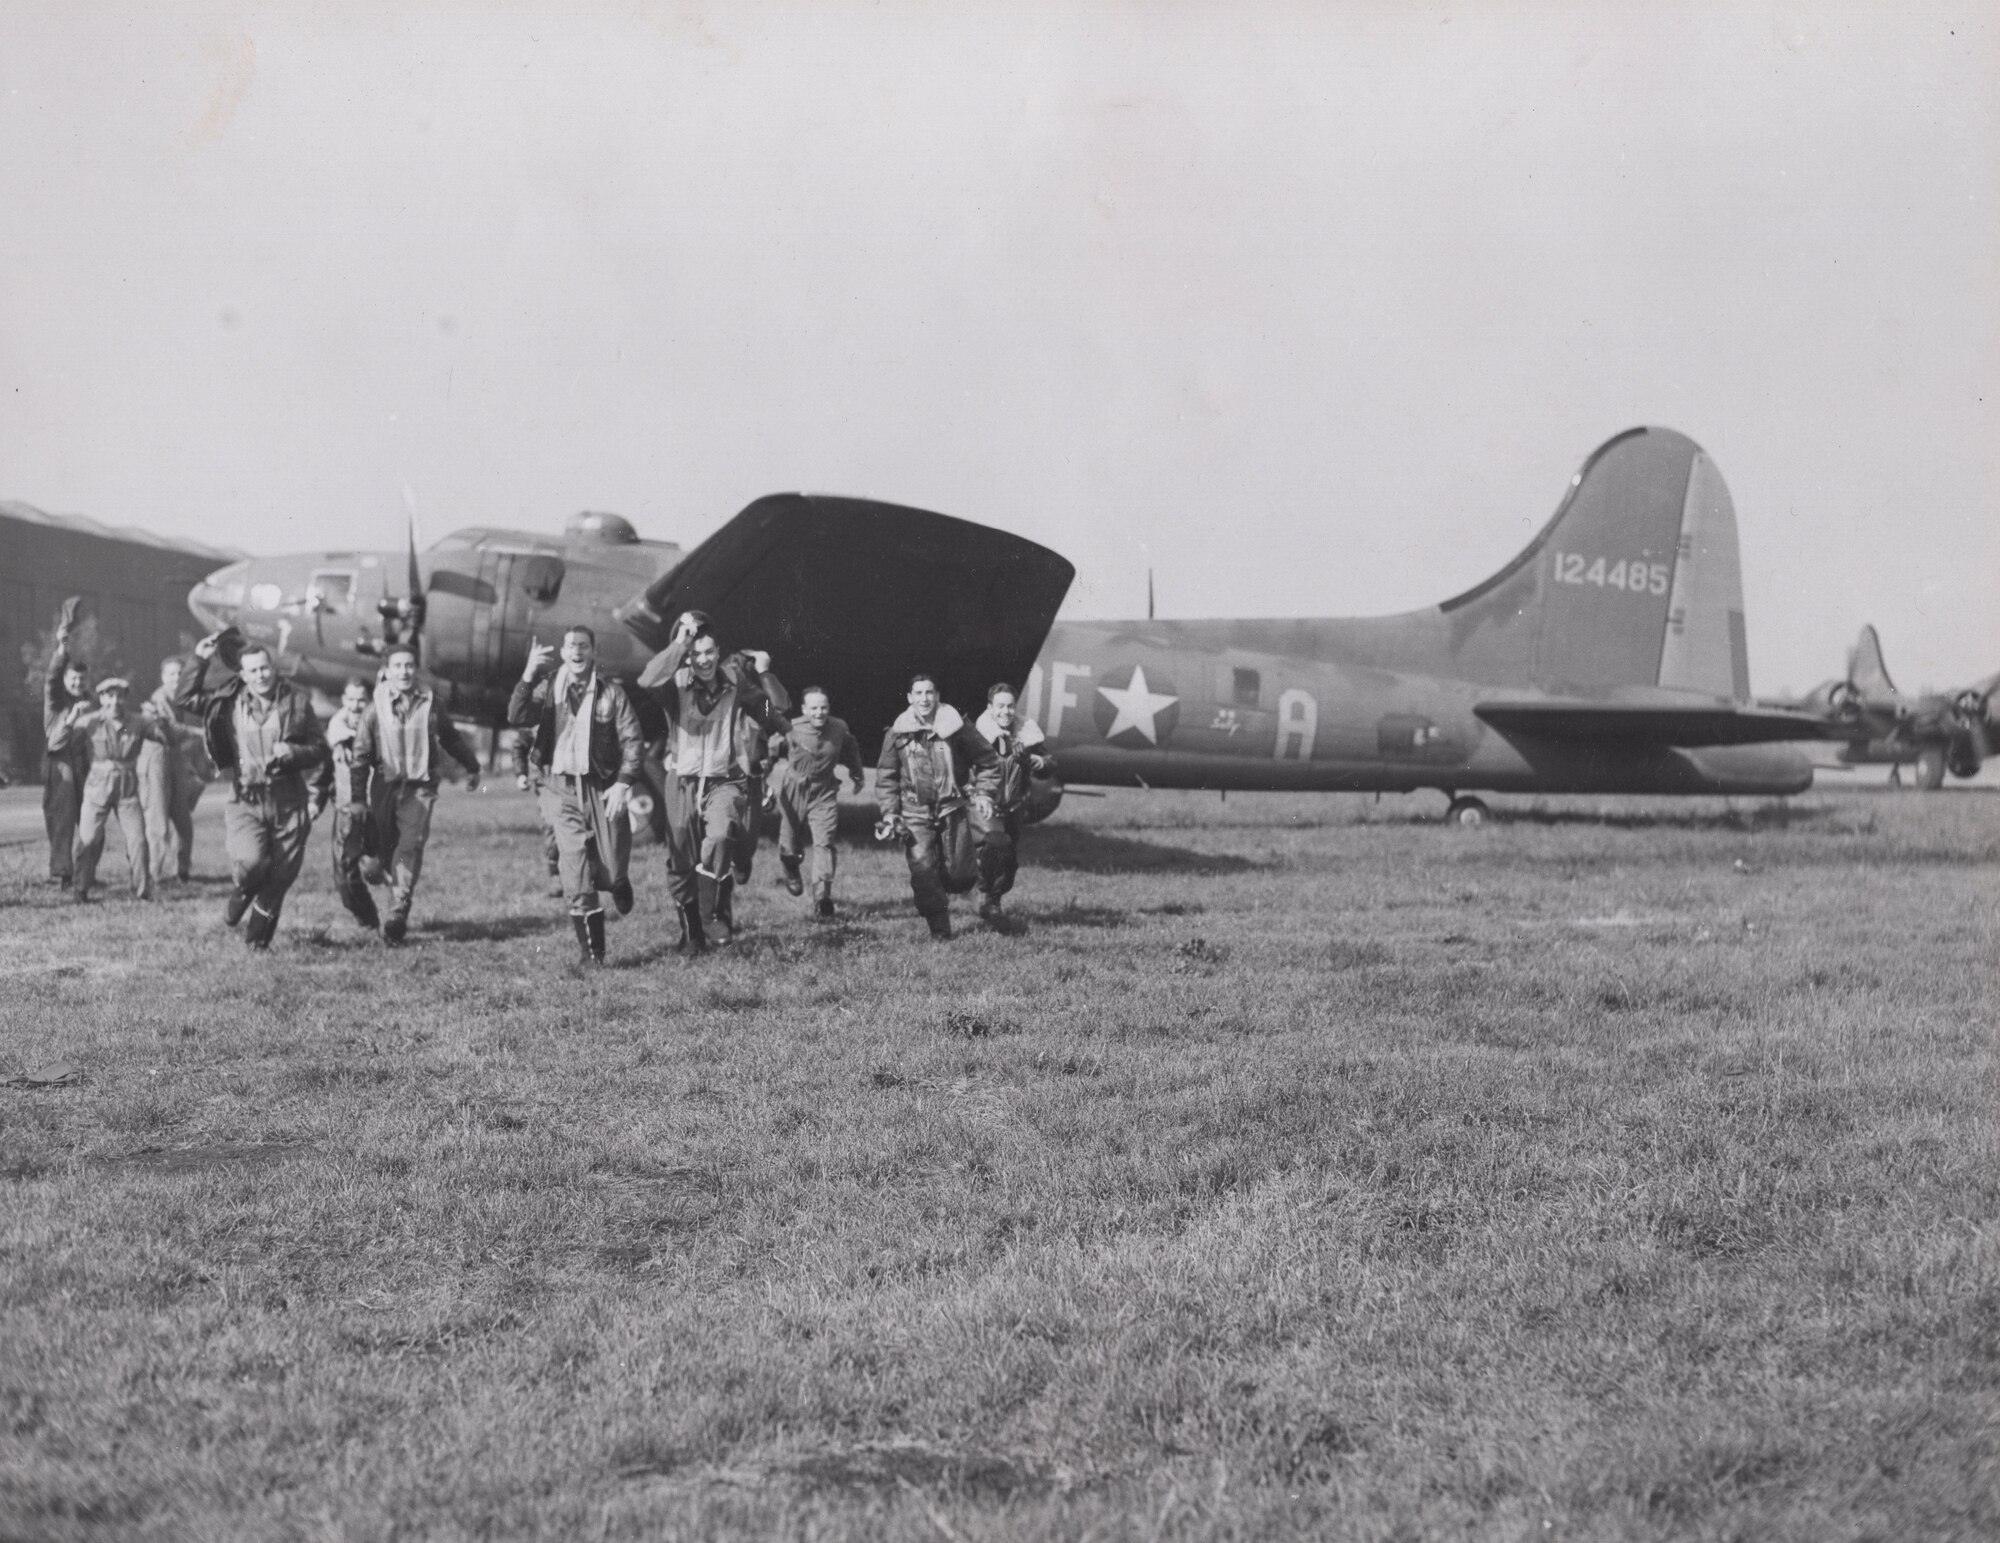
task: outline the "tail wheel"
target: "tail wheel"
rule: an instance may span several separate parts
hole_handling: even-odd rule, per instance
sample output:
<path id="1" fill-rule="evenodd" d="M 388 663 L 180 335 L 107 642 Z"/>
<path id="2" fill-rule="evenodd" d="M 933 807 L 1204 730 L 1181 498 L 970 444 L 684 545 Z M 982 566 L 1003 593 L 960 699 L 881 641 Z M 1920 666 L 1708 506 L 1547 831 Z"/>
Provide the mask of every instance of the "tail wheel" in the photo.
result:
<path id="1" fill-rule="evenodd" d="M 1446 823 L 1467 828 L 1477 827 L 1486 823 L 1490 812 L 1487 806 L 1478 798 L 1469 796 L 1455 796 L 1451 801 L 1445 815 Z"/>
<path id="2" fill-rule="evenodd" d="M 1928 745 L 1921 750 L 1916 761 L 1916 784 L 1923 791 L 1935 791 L 1943 785 L 1946 769 L 1946 752 L 1944 747 L 1939 745 Z"/>

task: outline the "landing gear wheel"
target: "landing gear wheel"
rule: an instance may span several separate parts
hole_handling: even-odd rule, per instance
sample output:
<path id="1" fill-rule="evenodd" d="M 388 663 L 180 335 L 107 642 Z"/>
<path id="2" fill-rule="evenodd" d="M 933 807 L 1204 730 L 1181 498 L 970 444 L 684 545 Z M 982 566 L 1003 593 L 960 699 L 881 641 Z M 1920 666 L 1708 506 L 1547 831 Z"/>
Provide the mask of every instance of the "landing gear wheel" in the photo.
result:
<path id="1" fill-rule="evenodd" d="M 1477 827 L 1485 823 L 1489 814 L 1489 808 L 1480 799 L 1470 796 L 1454 796 L 1445 814 L 1446 823 L 1468 828 Z"/>
<path id="2" fill-rule="evenodd" d="M 1925 791 L 1935 791 L 1943 785 L 1946 767 L 1946 758 L 1944 746 L 1927 746 L 1920 752 L 1916 762 L 1916 782 L 1919 789 Z"/>

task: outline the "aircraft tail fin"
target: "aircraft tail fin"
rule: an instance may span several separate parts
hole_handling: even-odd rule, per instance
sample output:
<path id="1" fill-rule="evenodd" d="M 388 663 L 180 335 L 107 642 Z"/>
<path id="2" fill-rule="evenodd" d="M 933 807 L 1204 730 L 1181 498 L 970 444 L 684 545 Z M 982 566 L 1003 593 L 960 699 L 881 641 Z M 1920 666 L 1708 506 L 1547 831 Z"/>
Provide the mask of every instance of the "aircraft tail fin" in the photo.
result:
<path id="1" fill-rule="evenodd" d="M 1672 430 L 1636 427 L 1600 445 L 1577 473 L 1555 514 L 1525 550 L 1490 580 L 1442 605 L 1452 625 L 1452 651 L 1473 676 L 1567 692 L 1626 686 L 1659 686 L 1747 702 L 1749 685 L 1737 531 L 1733 505 L 1720 473 L 1699 445 Z"/>
<path id="2" fill-rule="evenodd" d="M 1847 681 L 1864 699 L 1890 697 L 1897 694 L 1886 667 L 1878 635 L 1872 624 L 1864 624 L 1849 655 Z"/>

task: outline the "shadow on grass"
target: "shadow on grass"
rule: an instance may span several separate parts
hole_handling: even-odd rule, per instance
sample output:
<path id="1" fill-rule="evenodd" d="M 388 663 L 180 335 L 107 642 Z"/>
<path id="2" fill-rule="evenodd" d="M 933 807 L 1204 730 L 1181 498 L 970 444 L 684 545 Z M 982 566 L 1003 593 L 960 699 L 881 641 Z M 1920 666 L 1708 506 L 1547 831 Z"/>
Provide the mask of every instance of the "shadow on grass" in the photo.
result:
<path id="1" fill-rule="evenodd" d="M 1039 825 L 1024 833 L 1022 844 L 1024 862 L 1046 869 L 1107 873 L 1189 873 L 1217 875 L 1243 873 L 1270 866 L 1238 855 L 1202 853 L 1071 825 Z"/>
<path id="2" fill-rule="evenodd" d="M 1544 826 L 1578 825 L 1614 829 L 1663 829 L 1752 831 L 1781 830 L 1795 825 L 1810 826 L 1824 821 L 1837 811 L 1822 806 L 1798 806 L 1777 802 L 1748 808 L 1703 808 L 1621 811 L 1578 809 L 1553 809 L 1537 806 L 1489 811 L 1492 823 Z M 1442 823 L 1422 819 L 1413 823 Z"/>
<path id="3" fill-rule="evenodd" d="M 514 914 L 495 918 L 437 921 L 419 928 L 419 935 L 447 942 L 485 941 L 504 942 L 527 936 L 554 932 L 566 919 L 559 913 L 538 912 Z"/>

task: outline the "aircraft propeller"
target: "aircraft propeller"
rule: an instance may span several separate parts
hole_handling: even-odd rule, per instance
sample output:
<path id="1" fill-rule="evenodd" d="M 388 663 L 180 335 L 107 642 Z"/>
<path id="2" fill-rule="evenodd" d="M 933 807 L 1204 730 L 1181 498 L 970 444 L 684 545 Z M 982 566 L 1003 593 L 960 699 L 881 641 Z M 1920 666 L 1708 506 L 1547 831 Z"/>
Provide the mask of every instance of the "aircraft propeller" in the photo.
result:
<path id="1" fill-rule="evenodd" d="M 378 603 L 378 610 L 386 625 L 396 629 L 392 641 L 413 649 L 422 663 L 422 633 L 428 608 L 418 556 L 418 531 L 415 492 L 406 484 L 402 494 L 406 512 L 406 594 L 401 597 L 388 595 Z"/>

